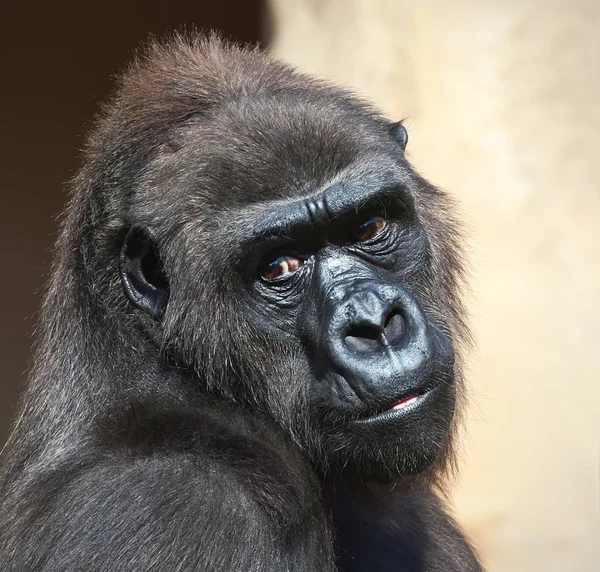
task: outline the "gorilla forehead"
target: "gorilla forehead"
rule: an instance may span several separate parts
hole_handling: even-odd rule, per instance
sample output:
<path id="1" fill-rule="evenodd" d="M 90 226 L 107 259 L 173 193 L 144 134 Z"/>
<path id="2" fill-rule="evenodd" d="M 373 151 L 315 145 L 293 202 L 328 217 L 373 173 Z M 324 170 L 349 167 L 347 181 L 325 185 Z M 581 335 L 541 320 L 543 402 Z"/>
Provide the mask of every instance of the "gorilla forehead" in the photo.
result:
<path id="1" fill-rule="evenodd" d="M 137 190 L 132 207 L 141 207 L 140 215 L 151 216 L 157 213 L 174 214 L 171 205 L 189 202 L 192 209 L 196 203 L 206 212 L 225 204 L 232 208 L 263 200 L 281 199 L 299 195 L 333 177 L 363 154 L 378 153 L 382 145 L 395 148 L 390 153 L 400 154 L 389 133 L 389 122 L 373 107 L 345 89 L 313 79 L 256 50 L 246 50 L 216 42 L 201 42 L 190 45 L 176 40 L 173 49 L 165 50 L 159 45 L 150 48 L 148 58 L 140 61 L 123 76 L 118 94 L 87 149 L 98 174 L 109 172 L 116 188 Z"/>
<path id="2" fill-rule="evenodd" d="M 163 187 L 185 193 L 192 202 L 197 198 L 204 212 L 227 203 L 228 208 L 245 207 L 252 203 L 301 197 L 337 178 L 347 178 L 363 175 L 365 171 L 378 171 L 377 157 L 388 154 L 388 171 L 400 154 L 389 136 L 386 123 L 376 115 L 372 115 L 349 101 L 347 107 L 330 105 L 318 91 L 299 94 L 292 91 L 261 95 L 251 93 L 231 100 L 205 114 L 197 114 L 170 135 L 173 145 L 163 147 L 154 165 Z M 351 167 L 360 163 L 360 173 Z"/>

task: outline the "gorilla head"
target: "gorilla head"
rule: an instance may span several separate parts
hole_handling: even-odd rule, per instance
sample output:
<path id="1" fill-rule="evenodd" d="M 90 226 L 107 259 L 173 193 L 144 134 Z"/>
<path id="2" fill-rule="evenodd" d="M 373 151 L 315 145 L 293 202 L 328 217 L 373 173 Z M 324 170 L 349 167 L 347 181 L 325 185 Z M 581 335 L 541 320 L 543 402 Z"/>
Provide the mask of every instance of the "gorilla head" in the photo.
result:
<path id="1" fill-rule="evenodd" d="M 362 480 L 389 479 L 441 466 L 448 453 L 459 381 L 455 345 L 466 335 L 456 288 L 461 274 L 455 227 L 445 196 L 417 175 L 404 157 L 407 135 L 402 123 L 392 123 L 350 93 L 308 78 L 257 52 L 242 51 L 196 40 L 167 50 L 154 46 L 150 58 L 125 75 L 116 103 L 108 109 L 89 148 L 89 162 L 79 178 L 86 189 L 79 200 L 89 216 L 84 222 L 82 260 L 98 311 L 119 325 L 137 332 L 133 345 L 148 347 L 148 359 L 177 373 L 168 378 L 170 384 L 184 383 L 237 407 L 260 411 L 275 420 L 324 472 L 358 475 Z"/>
<path id="2" fill-rule="evenodd" d="M 42 448 L 41 443 L 83 442 L 133 404 L 154 411 L 182 408 L 207 416 L 218 410 L 234 425 L 241 414 L 276 426 L 320 475 L 357 481 L 388 481 L 415 474 L 433 475 L 447 464 L 461 383 L 456 349 L 467 337 L 457 292 L 461 277 L 458 237 L 447 197 L 416 174 L 405 158 L 406 130 L 345 90 L 314 80 L 259 52 L 229 46 L 216 39 L 176 39 L 165 45 L 155 45 L 124 74 L 116 96 L 106 108 L 89 142 L 58 244 L 53 274 L 42 314 L 38 351 L 18 439 L 24 456 Z"/>

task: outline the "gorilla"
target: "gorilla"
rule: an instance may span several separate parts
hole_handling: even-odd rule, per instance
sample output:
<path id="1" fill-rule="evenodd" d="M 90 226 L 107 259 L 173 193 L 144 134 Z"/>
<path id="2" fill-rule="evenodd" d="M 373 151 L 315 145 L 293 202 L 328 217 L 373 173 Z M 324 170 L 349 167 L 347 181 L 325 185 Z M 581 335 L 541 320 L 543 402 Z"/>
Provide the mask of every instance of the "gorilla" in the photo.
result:
<path id="1" fill-rule="evenodd" d="M 348 91 L 307 76 L 253 48 L 240 47 L 213 36 L 192 34 L 152 43 L 128 68 L 89 138 L 57 243 L 51 277 L 40 315 L 35 358 L 14 430 L 2 458 L 0 556 L 6 571 L 381 571 L 423 572 L 482 571 L 474 551 L 444 508 L 444 485 L 454 466 L 453 437 L 462 408 L 461 350 L 470 342 L 459 295 L 463 280 L 459 233 L 449 198 L 418 175 L 405 159 L 406 130 Z"/>

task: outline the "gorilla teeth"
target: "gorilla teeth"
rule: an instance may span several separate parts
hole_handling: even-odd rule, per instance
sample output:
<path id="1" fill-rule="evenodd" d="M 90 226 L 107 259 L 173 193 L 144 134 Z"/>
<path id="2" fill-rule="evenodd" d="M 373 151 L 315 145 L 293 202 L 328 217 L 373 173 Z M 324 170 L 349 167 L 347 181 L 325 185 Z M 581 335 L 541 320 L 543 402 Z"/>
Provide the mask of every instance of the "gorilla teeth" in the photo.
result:
<path id="1" fill-rule="evenodd" d="M 392 408 L 392 410 L 395 410 L 402 409 L 413 403 L 417 401 L 418 397 L 419 396 L 412 396 L 410 397 L 405 399 L 395 404 Z"/>

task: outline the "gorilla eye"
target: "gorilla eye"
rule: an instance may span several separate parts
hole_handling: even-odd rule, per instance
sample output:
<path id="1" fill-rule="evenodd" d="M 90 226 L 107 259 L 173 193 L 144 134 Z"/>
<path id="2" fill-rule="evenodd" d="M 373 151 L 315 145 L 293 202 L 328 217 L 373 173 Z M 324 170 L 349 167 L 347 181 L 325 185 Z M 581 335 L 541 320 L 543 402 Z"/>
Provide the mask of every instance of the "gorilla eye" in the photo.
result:
<path id="1" fill-rule="evenodd" d="M 290 274 L 298 270 L 302 265 L 303 267 L 305 261 L 299 258 L 289 255 L 279 257 L 267 264 L 262 273 L 264 279 L 271 280 Z"/>
<path id="2" fill-rule="evenodd" d="M 378 235 L 387 227 L 387 222 L 384 218 L 380 217 L 373 217 L 361 225 L 358 229 L 356 235 L 356 239 L 361 242 L 365 241 Z"/>

